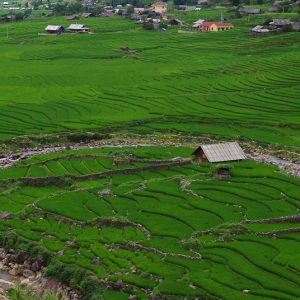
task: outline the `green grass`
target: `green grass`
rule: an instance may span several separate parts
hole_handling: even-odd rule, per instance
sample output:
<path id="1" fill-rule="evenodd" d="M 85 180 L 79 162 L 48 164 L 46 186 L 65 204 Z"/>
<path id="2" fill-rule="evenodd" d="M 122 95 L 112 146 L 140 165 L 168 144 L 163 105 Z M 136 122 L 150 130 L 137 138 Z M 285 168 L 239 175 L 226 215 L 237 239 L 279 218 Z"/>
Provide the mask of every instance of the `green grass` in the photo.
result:
<path id="1" fill-rule="evenodd" d="M 212 135 L 230 139 L 252 139 L 262 143 L 269 143 L 295 147 L 300 146 L 299 125 L 299 33 L 289 33 L 264 37 L 253 37 L 248 34 L 253 25 L 260 24 L 269 17 L 282 17 L 282 14 L 263 14 L 249 18 L 231 19 L 233 13 L 224 11 L 224 16 L 235 24 L 235 29 L 228 32 L 190 35 L 180 34 L 173 28 L 163 32 L 146 31 L 132 21 L 119 18 L 92 18 L 82 20 L 95 34 L 84 35 L 38 36 L 38 32 L 42 32 L 47 24 L 60 24 L 66 26 L 70 24 L 63 17 L 39 18 L 8 24 L 9 39 L 6 39 L 6 24 L 0 24 L 1 55 L 0 64 L 5 71 L 0 74 L 1 89 L 0 102 L 1 109 L 0 138 L 6 140 L 18 136 L 37 133 L 54 133 L 82 130 L 103 130 L 116 131 L 120 129 L 131 132 L 151 133 L 155 131 L 171 132 L 183 132 L 190 135 Z M 181 16 L 189 25 L 198 18 L 219 19 L 220 10 L 210 9 Z M 122 45 L 137 50 L 137 56 L 133 58 L 125 57 L 119 49 Z M 288 13 L 283 17 L 294 17 L 296 13 Z"/>
<path id="2" fill-rule="evenodd" d="M 170 170 L 140 172 L 130 176 L 120 174 L 107 179 L 80 182 L 74 181 L 71 186 L 59 187 L 24 187 L 17 182 L 2 190 L 2 203 L 0 210 L 12 212 L 12 219 L 0 220 L 0 230 L 4 232 L 14 232 L 26 241 L 36 243 L 54 255 L 63 249 L 63 255 L 56 258 L 66 266 L 76 266 L 92 272 L 96 278 L 113 282 L 121 280 L 128 286 L 120 292 L 104 289 L 101 296 L 105 299 L 126 299 L 131 293 L 146 300 L 145 288 L 161 296 L 213 299 L 243 299 L 246 295 L 242 290 L 248 290 L 247 299 L 298 299 L 300 295 L 298 274 L 300 270 L 298 249 L 300 241 L 298 233 L 278 233 L 276 237 L 264 234 L 277 230 L 296 228 L 300 227 L 298 223 L 244 224 L 244 220 L 255 220 L 294 215 L 298 213 L 300 205 L 299 191 L 300 181 L 278 171 L 276 167 L 248 161 L 230 163 L 233 167 L 231 177 L 220 179 L 213 177 L 210 164 L 189 164 Z M 190 155 L 192 148 L 153 147 L 106 148 L 81 150 L 76 154 L 111 155 L 115 153 L 117 158 L 126 157 L 130 151 L 131 157 L 150 158 L 152 153 L 157 158 L 167 158 Z M 37 164 L 43 168 L 49 165 L 49 158 L 67 162 L 74 167 L 74 151 L 64 151 L 53 154 L 37 156 L 21 162 L 18 167 L 0 170 L 0 174 L 31 164 Z M 180 189 L 181 179 L 190 180 L 191 184 L 187 187 L 193 194 Z M 108 187 L 115 195 L 100 197 L 96 193 Z M 55 166 L 51 169 L 54 175 L 61 175 L 61 169 Z M 99 265 L 92 262 L 99 257 Z M 99 158 L 89 158 L 91 163 Z M 111 168 L 118 168 L 110 163 Z M 135 167 L 134 163 L 128 167 Z"/>

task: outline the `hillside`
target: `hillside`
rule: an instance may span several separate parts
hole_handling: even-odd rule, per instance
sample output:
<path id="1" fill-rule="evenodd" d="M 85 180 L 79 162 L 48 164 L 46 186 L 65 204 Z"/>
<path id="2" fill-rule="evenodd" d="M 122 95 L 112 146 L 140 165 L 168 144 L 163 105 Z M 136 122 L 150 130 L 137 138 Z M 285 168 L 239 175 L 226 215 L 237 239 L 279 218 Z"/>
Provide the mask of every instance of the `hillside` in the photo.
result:
<path id="1" fill-rule="evenodd" d="M 70 23 L 63 18 L 47 18 L 26 20 L 8 25 L 9 39 L 6 38 L 6 24 L 0 24 L 1 39 L 0 62 L 4 71 L 0 76 L 1 89 L 0 100 L 1 110 L 0 137 L 3 141 L 22 135 L 62 133 L 83 130 L 110 132 L 128 131 L 146 134 L 154 132 L 181 132 L 194 135 L 209 135 L 235 139 L 244 139 L 299 148 L 299 107 L 298 103 L 299 85 L 299 34 L 295 32 L 259 38 L 248 36 L 252 25 L 259 24 L 265 19 L 280 14 L 265 14 L 257 17 L 233 19 L 236 28 L 227 32 L 208 34 L 178 34 L 176 29 L 170 29 L 165 32 L 156 32 L 144 30 L 132 21 L 119 18 L 95 18 L 80 20 L 93 30 L 95 34 L 85 35 L 37 36 L 49 24 L 60 24 L 66 26 Z M 218 19 L 219 11 L 211 10 L 184 16 L 188 23 L 200 17 Z M 135 56 L 128 56 L 119 49 L 126 46 L 135 51 Z M 296 14 L 286 14 L 290 17 Z"/>
<path id="2" fill-rule="evenodd" d="M 248 17 L 238 17 L 227 7 L 183 13 L 174 11 L 171 15 L 184 21 L 184 25 L 157 31 L 144 29 L 142 25 L 121 17 L 80 19 L 92 32 L 87 34 L 46 35 L 44 31 L 47 25 L 60 25 L 66 28 L 71 23 L 63 17 L 36 17 L 17 22 L 0 23 L 0 219 L 0 300 L 3 293 L 12 300 L 29 300 L 29 293 L 41 300 L 41 292 L 58 294 L 42 299 L 95 300 L 134 300 L 138 299 L 161 300 L 206 299 L 210 300 L 271 299 L 285 300 L 300 299 L 299 257 L 300 207 L 300 126 L 300 32 L 285 32 L 263 36 L 249 35 L 251 28 L 271 18 L 297 18 L 297 13 L 266 13 Z M 198 145 L 236 140 L 246 152 L 245 160 L 216 163 L 194 161 L 192 154 Z M 187 30 L 196 19 L 219 20 L 221 15 L 235 26 L 232 30 L 206 33 L 180 33 L 177 29 Z"/>
<path id="3" fill-rule="evenodd" d="M 36 156 L 9 169 L 0 171 L 1 178 L 21 178 L 1 189 L 1 210 L 12 213 L 11 218 L 0 221 L 2 232 L 1 242 L 7 245 L 27 245 L 54 258 L 47 267 L 46 274 L 57 276 L 77 288 L 81 283 L 83 270 L 91 272 L 101 283 L 97 289 L 90 293 L 88 299 L 98 299 L 95 295 L 103 294 L 105 299 L 126 299 L 132 294 L 142 299 L 151 293 L 172 299 L 176 296 L 198 297 L 206 299 L 239 299 L 247 293 L 247 299 L 295 299 L 300 296 L 299 283 L 298 242 L 299 220 L 288 219 L 279 221 L 277 217 L 298 214 L 300 181 L 280 173 L 276 168 L 248 161 L 232 164 L 231 177 L 223 178 L 213 177 L 210 164 L 186 164 L 168 169 L 150 171 L 155 165 L 151 160 L 160 160 L 160 167 L 171 164 L 168 160 L 174 157 L 189 157 L 192 149 L 167 147 L 140 147 L 136 148 L 107 148 L 79 151 L 66 151 L 49 155 Z M 95 173 L 104 173 L 113 170 L 123 170 L 116 174 L 93 180 L 85 180 L 79 176 Z M 37 179 L 47 175 L 59 176 L 56 181 L 41 183 Z M 76 175 L 72 181 L 62 181 L 61 177 L 69 174 Z M 128 169 L 137 169 L 131 174 L 126 174 Z M 30 182 L 24 181 L 24 177 L 32 177 Z M 150 170 L 139 171 L 140 166 Z M 121 281 L 121 288 L 115 283 Z"/>

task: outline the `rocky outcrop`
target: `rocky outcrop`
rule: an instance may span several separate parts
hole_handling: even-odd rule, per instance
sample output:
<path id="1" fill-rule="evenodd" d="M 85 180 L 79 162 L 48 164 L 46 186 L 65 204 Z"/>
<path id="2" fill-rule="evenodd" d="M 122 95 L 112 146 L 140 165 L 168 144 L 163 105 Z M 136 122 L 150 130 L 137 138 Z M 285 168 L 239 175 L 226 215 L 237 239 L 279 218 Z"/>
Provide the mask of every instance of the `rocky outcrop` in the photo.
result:
<path id="1" fill-rule="evenodd" d="M 45 262 L 42 258 L 34 259 L 30 258 L 25 252 L 12 250 L 6 251 L 2 248 L 0 248 L 0 272 L 6 275 L 6 279 L 0 279 L 0 300 L 7 300 L 5 292 L 13 288 L 17 285 L 27 288 L 32 294 L 39 296 L 45 293 L 49 293 L 56 294 L 60 299 L 71 300 L 78 300 L 82 299 L 78 291 L 72 289 L 64 285 L 54 278 L 47 278 L 43 276 L 43 271 L 45 266 Z"/>

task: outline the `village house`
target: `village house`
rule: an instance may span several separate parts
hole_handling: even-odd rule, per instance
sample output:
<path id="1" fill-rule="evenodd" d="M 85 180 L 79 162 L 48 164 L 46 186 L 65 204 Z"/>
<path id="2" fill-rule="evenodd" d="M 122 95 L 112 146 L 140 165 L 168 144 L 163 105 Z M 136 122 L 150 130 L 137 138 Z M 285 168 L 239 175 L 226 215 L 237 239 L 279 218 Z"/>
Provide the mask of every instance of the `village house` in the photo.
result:
<path id="1" fill-rule="evenodd" d="M 255 26 L 253 29 L 252 27 L 251 33 L 255 35 L 264 35 L 270 33 L 270 30 L 260 25 Z"/>
<path id="2" fill-rule="evenodd" d="M 199 19 L 193 23 L 192 28 L 197 28 L 204 22 L 206 21 L 203 19 Z"/>
<path id="3" fill-rule="evenodd" d="M 72 24 L 66 29 L 70 32 L 77 33 L 86 33 L 90 31 L 89 28 L 85 27 L 85 25 L 81 24 Z"/>
<path id="4" fill-rule="evenodd" d="M 282 28 L 287 25 L 290 25 L 291 23 L 292 22 L 288 19 L 273 19 L 273 21 L 269 23 L 271 25 L 275 27 L 280 29 L 281 28 Z"/>
<path id="5" fill-rule="evenodd" d="M 181 20 L 177 19 L 173 19 L 169 20 L 169 25 L 174 26 L 182 25 L 183 23 Z"/>
<path id="6" fill-rule="evenodd" d="M 69 16 L 65 19 L 69 21 L 75 20 L 78 20 L 79 18 L 79 16 L 75 15 L 70 15 L 72 16 Z"/>
<path id="7" fill-rule="evenodd" d="M 229 30 L 233 28 L 234 27 L 233 24 L 229 23 L 219 22 L 211 22 L 205 21 L 196 27 L 199 31 L 210 32 L 215 32 Z"/>
<path id="8" fill-rule="evenodd" d="M 263 13 L 262 12 L 260 8 L 247 8 L 241 7 L 243 8 L 239 8 L 238 11 L 245 14 L 250 15 Z"/>
<path id="9" fill-rule="evenodd" d="M 208 4 L 208 0 L 197 0 L 197 4 L 199 5 Z"/>
<path id="10" fill-rule="evenodd" d="M 110 10 L 105 10 L 107 11 L 103 11 L 99 16 L 100 17 L 111 17 L 115 15 L 115 12 L 112 10 L 108 11 Z"/>
<path id="11" fill-rule="evenodd" d="M 145 10 L 145 8 L 134 8 L 134 13 L 139 14 L 143 13 Z"/>
<path id="12" fill-rule="evenodd" d="M 45 29 L 45 30 L 47 33 L 48 34 L 60 34 L 64 32 L 64 27 L 57 25 L 48 25 Z"/>
<path id="13" fill-rule="evenodd" d="M 233 161 L 242 160 L 246 159 L 246 156 L 239 144 L 236 142 L 230 142 L 226 143 L 212 144 L 203 145 L 199 146 L 192 154 L 194 155 L 195 159 L 195 161 L 202 162 L 220 162 Z"/>
<path id="14" fill-rule="evenodd" d="M 183 10 L 188 12 L 189 11 L 195 11 L 197 7 L 196 6 L 186 5 L 180 5 L 178 6 L 179 10 Z"/>
<path id="15" fill-rule="evenodd" d="M 84 18 L 88 18 L 93 16 L 93 14 L 91 13 L 82 13 L 82 15 L 80 15 Z"/>
<path id="16" fill-rule="evenodd" d="M 159 1 L 161 2 L 156 2 L 152 4 L 151 8 L 155 13 L 164 14 L 167 12 L 167 3 L 165 2 L 163 2 Z"/>

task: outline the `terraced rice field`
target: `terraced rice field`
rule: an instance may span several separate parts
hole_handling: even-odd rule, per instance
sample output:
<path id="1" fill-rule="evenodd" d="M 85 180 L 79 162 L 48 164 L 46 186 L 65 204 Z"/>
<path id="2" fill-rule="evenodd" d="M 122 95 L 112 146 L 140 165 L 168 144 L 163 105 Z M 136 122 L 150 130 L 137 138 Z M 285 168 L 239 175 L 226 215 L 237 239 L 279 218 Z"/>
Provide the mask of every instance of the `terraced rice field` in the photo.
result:
<path id="1" fill-rule="evenodd" d="M 300 74 L 299 33 L 289 33 L 260 38 L 251 37 L 248 33 L 252 25 L 263 22 L 266 18 L 283 16 L 279 14 L 265 14 L 255 17 L 230 20 L 237 26 L 234 30 L 215 34 L 178 34 L 176 29 L 170 29 L 165 32 L 153 32 L 144 30 L 138 25 L 129 20 L 117 18 L 90 18 L 82 21 L 93 30 L 94 34 L 84 35 L 38 36 L 38 32 L 42 32 L 47 24 L 59 24 L 67 26 L 68 22 L 63 18 L 50 18 L 34 19 L 8 24 L 9 38 L 6 37 L 7 24 L 0 24 L 0 63 L 3 70 L 0 75 L 0 139 L 6 140 L 17 136 L 38 133 L 66 132 L 80 130 L 130 131 L 148 133 L 155 131 L 170 131 L 190 133 L 194 135 L 206 134 L 237 139 L 253 139 L 262 143 L 270 143 L 296 147 L 300 146 L 299 125 L 299 90 Z M 189 23 L 199 18 L 218 18 L 220 10 L 209 10 L 182 16 Z M 136 50 L 136 56 L 128 57 L 119 49 L 126 45 L 131 50 Z M 225 17 L 230 17 L 231 13 L 225 13 Z M 285 17 L 295 17 L 292 13 Z"/>
<path id="2" fill-rule="evenodd" d="M 126 299 L 132 294 L 143 300 L 151 293 L 169 299 L 198 298 L 207 299 L 300 299 L 299 232 L 299 219 L 280 219 L 280 217 L 297 215 L 300 207 L 300 181 L 283 174 L 276 167 L 247 161 L 232 163 L 231 177 L 221 178 L 212 176 L 212 166 L 206 163 L 198 164 L 189 163 L 169 169 L 138 171 L 140 167 L 169 164 L 169 160 L 175 157 L 189 158 L 193 149 L 176 147 L 133 147 L 127 148 L 103 148 L 61 152 L 38 156 L 22 161 L 13 167 L 0 171 L 3 189 L 0 195 L 0 212 L 11 212 L 11 218 L 0 220 L 0 231 L 6 234 L 15 233 L 29 243 L 35 243 L 52 254 L 62 264 L 88 270 L 102 282 L 103 288 L 101 292 L 104 299 Z M 25 184 L 23 177 L 39 178 L 47 176 L 64 176 L 70 174 L 75 176 L 71 182 L 36 187 L 34 183 Z M 109 169 L 121 172 L 93 180 L 84 180 L 78 176 L 94 173 L 106 173 Z M 121 290 L 107 289 L 107 285 L 122 281 L 124 286 Z M 134 173 L 122 174 L 128 169 L 138 170 Z M 6 183 L 11 178 L 19 178 L 16 182 Z M 106 190 L 111 192 L 98 194 Z M 153 159 L 162 161 L 154 163 Z"/>

